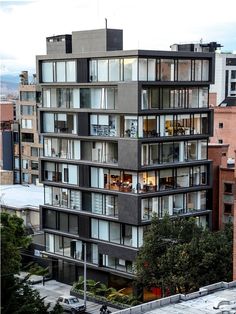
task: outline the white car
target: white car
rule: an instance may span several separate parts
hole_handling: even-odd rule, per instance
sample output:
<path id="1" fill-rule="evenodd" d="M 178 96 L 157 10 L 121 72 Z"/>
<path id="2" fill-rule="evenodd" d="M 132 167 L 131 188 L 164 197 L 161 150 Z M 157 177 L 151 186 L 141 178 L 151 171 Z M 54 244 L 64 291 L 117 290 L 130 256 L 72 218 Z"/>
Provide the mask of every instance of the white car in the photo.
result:
<path id="1" fill-rule="evenodd" d="M 86 312 L 85 311 L 86 309 L 84 304 L 80 303 L 78 298 L 73 296 L 60 296 L 57 301 L 62 307 L 65 310 L 63 311 L 68 311 L 73 314 L 80 313 Z"/>

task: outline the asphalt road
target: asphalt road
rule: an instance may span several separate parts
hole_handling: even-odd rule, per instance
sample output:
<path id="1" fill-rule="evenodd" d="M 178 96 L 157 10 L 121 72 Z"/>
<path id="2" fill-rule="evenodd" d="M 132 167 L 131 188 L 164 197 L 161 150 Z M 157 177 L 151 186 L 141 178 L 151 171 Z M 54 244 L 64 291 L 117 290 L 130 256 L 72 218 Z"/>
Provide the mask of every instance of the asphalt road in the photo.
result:
<path id="1" fill-rule="evenodd" d="M 70 292 L 71 286 L 58 282 L 54 280 L 49 280 L 51 281 L 46 281 L 44 285 L 41 283 L 35 284 L 31 287 L 37 290 L 38 290 L 41 296 L 41 297 L 45 297 L 45 303 L 49 303 L 51 304 L 51 308 L 53 308 L 55 304 L 58 297 L 62 295 L 70 295 Z M 101 305 L 93 302 L 87 301 L 86 304 L 86 309 L 87 307 L 86 313 L 93 314 L 99 314 Z M 111 312 L 115 312 L 119 310 L 109 307 L 108 308 Z M 81 303 L 83 303 L 83 299 L 79 299 Z"/>

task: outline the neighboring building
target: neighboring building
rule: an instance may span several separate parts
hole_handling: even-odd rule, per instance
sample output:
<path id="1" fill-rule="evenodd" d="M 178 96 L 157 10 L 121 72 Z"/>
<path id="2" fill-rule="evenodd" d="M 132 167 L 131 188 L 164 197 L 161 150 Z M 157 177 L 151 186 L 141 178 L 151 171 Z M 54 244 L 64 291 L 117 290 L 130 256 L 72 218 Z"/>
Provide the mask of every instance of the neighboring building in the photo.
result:
<path id="1" fill-rule="evenodd" d="M 228 158 L 233 158 L 235 157 L 234 152 L 236 149 L 235 129 L 236 121 L 236 97 L 235 99 L 235 103 L 232 103 L 232 106 L 229 102 L 227 103 L 223 103 L 216 107 L 214 107 L 214 135 L 210 140 L 211 143 L 229 144 L 228 155 L 227 153 Z"/>
<path id="2" fill-rule="evenodd" d="M 235 135 L 233 131 L 235 127 L 236 121 L 236 54 L 228 53 L 215 53 L 215 84 L 211 85 L 210 92 L 210 99 L 209 104 L 214 107 L 214 136 L 210 139 L 211 143 L 220 143 L 229 144 L 228 157 L 230 158 L 234 158 L 234 152 L 236 149 L 236 144 Z"/>
<path id="3" fill-rule="evenodd" d="M 14 130 L 14 183 L 37 184 L 39 181 L 38 159 L 41 152 L 42 155 L 42 145 L 38 133 L 37 107 L 40 100 L 40 94 L 34 81 L 29 84 L 27 71 L 23 71 L 20 76 L 21 79 L 19 87 L 19 100 L 16 105 L 16 119 L 13 130 Z"/>
<path id="4" fill-rule="evenodd" d="M 209 101 L 210 106 L 236 105 L 236 54 L 230 53 L 224 53 L 219 51 L 215 53 L 215 83 L 211 85 L 210 92 L 210 103 Z"/>
<path id="5" fill-rule="evenodd" d="M 31 232 L 38 232 L 40 229 L 40 220 L 39 207 L 42 202 L 44 198 L 44 194 L 43 187 L 31 185 L 6 185 L 1 187 L 0 201 L 1 211 L 6 211 L 10 213 L 14 213 L 18 216 L 24 220 L 24 224 Z"/>
<path id="6" fill-rule="evenodd" d="M 27 234 L 31 235 L 32 239 L 32 242 L 28 248 L 21 250 L 21 254 L 23 259 L 22 262 L 25 264 L 34 261 L 43 266 L 47 266 L 47 260 L 44 259 L 41 252 L 44 248 L 44 235 L 40 228 L 40 216 L 39 205 L 43 202 L 44 198 L 44 192 L 42 186 L 29 185 L 15 185 L 9 185 L 1 186 L 0 191 L 0 212 L 6 212 L 10 214 L 15 214 L 19 217 L 23 219 Z"/>
<path id="7" fill-rule="evenodd" d="M 235 196 L 234 202 L 234 226 L 233 243 L 233 280 L 236 280 L 236 198 Z M 236 196 L 236 165 L 235 167 L 234 175 L 235 185 L 235 194 Z M 236 150 L 235 152 L 235 157 L 236 155 Z M 236 161 L 236 158 L 235 159 Z"/>
<path id="8" fill-rule="evenodd" d="M 0 103 L 0 181 L 1 185 L 8 184 L 12 184 L 13 182 L 13 151 L 12 136 L 11 125 L 13 122 L 13 111 L 14 103 L 9 101 L 5 101 L 1 100 Z"/>
<path id="9" fill-rule="evenodd" d="M 118 311 L 112 313 L 121 314 L 129 314 L 133 313 L 138 314 L 186 314 L 234 314 L 236 310 L 236 302 L 235 298 L 236 292 L 236 281 L 228 282 L 221 282 L 200 288 L 199 291 L 191 293 L 185 295 L 179 294 L 174 295 L 150 302 Z"/>
<path id="10" fill-rule="evenodd" d="M 40 111 L 40 133 L 44 138 L 44 156 L 40 161 L 41 177 L 45 191 L 45 201 L 41 208 L 42 226 L 45 232 L 46 253 L 53 262 L 53 276 L 59 280 L 70 283 L 76 280 L 83 271 L 83 243 L 87 245 L 87 277 L 105 282 L 112 286 L 124 286 L 134 277 L 133 264 L 139 249 L 143 243 L 143 234 L 150 223 L 153 212 L 161 218 L 167 213 L 171 216 L 180 215 L 196 217 L 197 222 L 204 226 L 211 225 L 211 164 L 207 156 L 208 139 L 212 134 L 212 111 L 208 105 L 209 85 L 213 82 L 214 64 L 214 54 L 210 53 L 136 50 L 123 51 L 122 30 L 105 29 L 89 31 L 75 32 L 70 35 L 55 36 L 47 38 L 47 55 L 37 57 L 37 75 L 42 91 L 42 107 Z"/>
<path id="11" fill-rule="evenodd" d="M 229 222 L 233 222 L 234 212 L 234 202 L 236 199 L 236 192 L 235 169 L 235 163 L 234 159 L 227 158 L 229 145 L 219 144 L 209 144 L 208 149 L 208 158 L 213 161 L 213 193 L 212 208 L 214 209 L 212 213 L 213 217 L 213 229 L 217 230 L 223 228 L 225 223 Z"/>

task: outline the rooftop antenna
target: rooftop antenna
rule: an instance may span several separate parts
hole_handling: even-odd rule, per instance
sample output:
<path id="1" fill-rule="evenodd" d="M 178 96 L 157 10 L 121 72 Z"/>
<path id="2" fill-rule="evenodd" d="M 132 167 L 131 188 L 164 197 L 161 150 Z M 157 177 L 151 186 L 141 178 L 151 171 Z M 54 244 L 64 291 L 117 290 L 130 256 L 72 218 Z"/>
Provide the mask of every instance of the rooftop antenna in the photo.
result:
<path id="1" fill-rule="evenodd" d="M 107 18 L 105 18 L 105 28 L 107 31 Z"/>

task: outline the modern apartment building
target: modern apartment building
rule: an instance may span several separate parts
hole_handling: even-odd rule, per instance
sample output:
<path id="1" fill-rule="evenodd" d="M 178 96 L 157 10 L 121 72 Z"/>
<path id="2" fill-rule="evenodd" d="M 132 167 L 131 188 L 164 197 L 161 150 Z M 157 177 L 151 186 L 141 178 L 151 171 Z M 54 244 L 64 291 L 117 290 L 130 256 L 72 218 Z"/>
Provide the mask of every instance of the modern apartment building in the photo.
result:
<path id="1" fill-rule="evenodd" d="M 16 120 L 13 126 L 14 136 L 14 183 L 35 184 L 39 181 L 38 159 L 41 151 L 42 154 L 43 145 L 40 141 L 38 132 L 37 107 L 40 101 L 40 94 L 34 81 L 29 82 L 27 71 L 23 71 L 20 75 L 19 94 L 19 99 L 16 104 Z"/>
<path id="2" fill-rule="evenodd" d="M 211 85 L 210 92 L 210 103 L 209 101 L 210 106 L 229 106 L 236 105 L 236 53 L 224 53 L 220 51 L 215 53 L 215 83 Z"/>
<path id="3" fill-rule="evenodd" d="M 155 212 L 161 219 L 165 214 L 174 215 L 194 216 L 199 224 L 211 226 L 211 164 L 207 155 L 208 139 L 212 134 L 212 111 L 209 107 L 209 87 L 214 79 L 214 53 L 134 50 L 127 51 L 123 50 L 123 30 L 104 29 L 100 30 L 74 32 L 70 35 L 47 37 L 47 55 L 37 56 L 37 77 L 42 90 L 42 107 L 39 112 L 40 130 L 44 144 L 44 154 L 40 161 L 40 171 L 45 193 L 44 203 L 41 207 L 42 227 L 45 233 L 45 253 L 52 262 L 53 275 L 59 280 L 70 283 L 76 280 L 83 272 L 84 243 L 86 243 L 87 271 L 88 277 L 105 282 L 112 286 L 123 286 L 134 277 L 133 268 L 135 258 L 143 242 L 143 236 Z"/>

